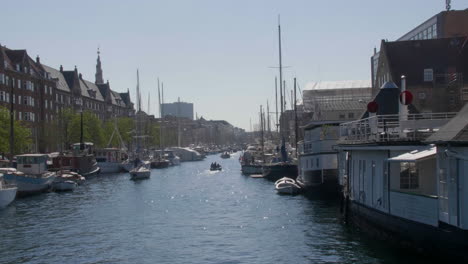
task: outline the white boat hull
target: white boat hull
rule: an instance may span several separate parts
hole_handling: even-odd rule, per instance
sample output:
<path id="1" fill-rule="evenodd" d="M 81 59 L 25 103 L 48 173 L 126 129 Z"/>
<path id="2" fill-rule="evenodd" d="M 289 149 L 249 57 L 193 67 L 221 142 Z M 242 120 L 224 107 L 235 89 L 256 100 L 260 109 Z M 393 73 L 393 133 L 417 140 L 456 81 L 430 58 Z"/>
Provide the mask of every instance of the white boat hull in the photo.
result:
<path id="1" fill-rule="evenodd" d="M 283 194 L 296 194 L 300 192 L 301 191 L 301 187 L 297 184 L 296 184 L 295 180 L 290 178 L 285 177 L 280 179 L 275 182 L 275 188 L 278 193 Z"/>
<path id="2" fill-rule="evenodd" d="M 120 172 L 123 168 L 122 169 L 122 164 L 118 162 L 98 162 L 98 165 L 100 169 L 100 173 L 116 173 Z"/>
<path id="3" fill-rule="evenodd" d="M 76 188 L 77 184 L 76 182 L 72 181 L 60 181 L 52 183 L 52 186 L 55 191 L 72 191 Z"/>
<path id="4" fill-rule="evenodd" d="M 148 167 L 150 166 L 149 162 L 145 162 L 145 163 L 136 168 L 131 170 L 130 173 L 132 181 L 133 180 L 145 179 L 150 178 L 151 172 L 149 168 Z"/>
<path id="5" fill-rule="evenodd" d="M 18 189 L 18 194 L 22 195 L 36 193 L 44 191 L 50 187 L 55 178 L 55 174 L 51 173 L 46 173 L 40 177 L 30 176 L 26 174 L 4 174 L 4 178 L 7 183 L 11 183 L 16 185 Z"/>
<path id="6" fill-rule="evenodd" d="M 1 189 L 0 190 L 0 208 L 3 208 L 9 205 L 15 199 L 17 192 L 17 187 L 5 187 Z"/>

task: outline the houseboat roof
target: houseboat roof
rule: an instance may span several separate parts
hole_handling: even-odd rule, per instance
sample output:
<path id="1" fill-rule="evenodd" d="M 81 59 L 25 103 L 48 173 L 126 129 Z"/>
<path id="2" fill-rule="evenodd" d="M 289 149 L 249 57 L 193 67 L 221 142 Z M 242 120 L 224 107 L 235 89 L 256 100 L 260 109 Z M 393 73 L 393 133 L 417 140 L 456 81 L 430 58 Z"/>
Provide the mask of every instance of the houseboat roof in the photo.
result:
<path id="1" fill-rule="evenodd" d="M 18 155 L 15 157 L 44 157 L 44 156 L 48 157 L 48 154 L 21 154 L 23 155 Z"/>
<path id="2" fill-rule="evenodd" d="M 429 145 L 416 150 L 411 151 L 388 159 L 388 161 L 393 162 L 413 162 L 434 156 L 437 152 L 437 148 L 433 145 Z"/>
<path id="3" fill-rule="evenodd" d="M 328 125 L 338 126 L 338 125 L 342 123 L 342 121 L 331 120 L 329 121 L 314 121 L 310 122 L 303 127 L 305 130 L 309 130 L 314 128 L 323 126 Z"/>
<path id="4" fill-rule="evenodd" d="M 451 143 L 468 144 L 468 104 L 465 105 L 456 116 L 452 118 L 449 122 L 439 129 L 439 131 L 428 137 L 426 141 L 430 143 Z"/>

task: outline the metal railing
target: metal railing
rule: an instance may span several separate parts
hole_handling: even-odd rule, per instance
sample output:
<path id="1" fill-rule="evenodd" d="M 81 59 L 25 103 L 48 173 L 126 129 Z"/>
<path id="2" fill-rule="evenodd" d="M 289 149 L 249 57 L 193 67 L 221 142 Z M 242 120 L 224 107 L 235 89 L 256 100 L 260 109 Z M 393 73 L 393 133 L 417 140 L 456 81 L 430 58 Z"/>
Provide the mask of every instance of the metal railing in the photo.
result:
<path id="1" fill-rule="evenodd" d="M 402 141 L 420 141 L 425 139 L 432 134 L 454 117 L 457 113 L 424 113 L 420 114 L 412 114 L 404 116 L 396 115 L 378 115 L 363 119 L 340 124 L 340 135 L 339 143 L 344 144 L 366 143 L 379 142 Z"/>

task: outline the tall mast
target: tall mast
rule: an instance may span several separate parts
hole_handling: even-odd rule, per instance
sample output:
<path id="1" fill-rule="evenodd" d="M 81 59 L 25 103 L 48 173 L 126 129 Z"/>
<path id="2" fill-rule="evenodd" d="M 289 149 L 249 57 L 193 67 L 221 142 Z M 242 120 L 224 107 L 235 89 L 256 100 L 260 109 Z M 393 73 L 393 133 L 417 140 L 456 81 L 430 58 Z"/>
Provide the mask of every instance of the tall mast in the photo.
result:
<path id="1" fill-rule="evenodd" d="M 286 111 L 287 105 L 287 101 L 286 86 L 286 82 L 287 81 L 283 80 L 283 99 L 284 107 L 284 111 Z"/>
<path id="2" fill-rule="evenodd" d="M 180 97 L 178 97 L 177 115 L 178 132 L 178 147 L 182 146 L 181 145 L 181 141 L 180 126 Z"/>
<path id="3" fill-rule="evenodd" d="M 163 123 L 161 109 L 161 98 L 160 83 L 159 78 L 157 78 L 158 92 L 158 101 L 160 121 L 160 126 L 159 141 L 159 145 L 161 152 L 163 148 L 162 145 L 162 129 Z"/>
<path id="4" fill-rule="evenodd" d="M 297 109 L 297 105 L 296 88 L 296 76 L 294 79 L 294 104 L 295 122 L 295 141 L 296 157 L 297 159 L 298 153 L 298 148 L 297 150 L 298 144 L 298 126 Z"/>
<path id="5" fill-rule="evenodd" d="M 267 112 L 267 118 L 266 116 L 267 122 L 266 120 L 267 124 L 266 129 L 268 131 L 268 135 L 271 135 L 271 130 L 270 123 L 271 125 L 270 119 L 269 104 L 268 99 L 267 102 L 267 109 L 266 114 Z"/>
<path id="6" fill-rule="evenodd" d="M 277 133 L 278 131 L 278 127 L 279 129 L 278 124 L 278 95 L 277 78 L 275 75 L 275 99 L 276 113 L 275 111 L 276 115 L 276 121 L 275 123 Z"/>
<path id="7" fill-rule="evenodd" d="M 10 90 L 11 88 L 10 95 L 10 166 L 12 167 L 14 166 L 13 162 L 14 152 L 14 105 L 13 101 L 14 95 L 14 83 L 13 78 L 10 78 Z"/>
<path id="8" fill-rule="evenodd" d="M 260 119 L 261 135 L 261 140 L 262 154 L 262 158 L 263 162 L 265 162 L 264 159 L 264 122 L 262 105 L 260 105 Z"/>
<path id="9" fill-rule="evenodd" d="M 280 17 L 278 14 L 278 32 L 279 52 L 279 75 L 280 81 L 279 79 L 280 85 L 280 95 L 281 107 L 280 118 L 281 120 L 281 114 L 282 116 L 284 110 L 283 97 L 283 85 L 282 66 L 282 59 L 281 40 L 281 30 L 280 21 Z M 283 142 L 284 145 L 284 139 L 283 132 L 280 125 L 279 131 L 280 130 L 281 139 Z"/>
<path id="10" fill-rule="evenodd" d="M 158 94 L 158 107 L 159 115 L 160 119 L 162 117 L 161 110 L 161 98 L 160 83 L 159 78 L 157 78 Z"/>

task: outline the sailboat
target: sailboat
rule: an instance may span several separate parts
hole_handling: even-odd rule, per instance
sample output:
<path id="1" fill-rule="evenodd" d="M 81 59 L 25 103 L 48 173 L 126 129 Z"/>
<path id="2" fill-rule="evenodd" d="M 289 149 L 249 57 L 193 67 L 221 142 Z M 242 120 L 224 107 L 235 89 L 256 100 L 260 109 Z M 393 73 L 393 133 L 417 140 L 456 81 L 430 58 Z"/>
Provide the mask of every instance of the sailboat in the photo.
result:
<path id="1" fill-rule="evenodd" d="M 264 165 L 262 168 L 263 173 L 263 177 L 273 181 L 277 180 L 284 177 L 295 179 L 297 178 L 298 172 L 297 164 L 295 164 L 289 160 L 285 142 L 285 133 L 280 125 L 280 130 L 281 146 L 279 150 L 280 157 L 272 160 L 270 164 Z M 279 82 L 280 84 L 281 114 L 283 114 L 283 109 L 284 105 L 283 101 L 283 90 L 282 67 L 281 39 L 281 27 L 279 22 L 278 25 L 278 29 L 279 51 L 279 75 L 280 79 Z"/>
<path id="2" fill-rule="evenodd" d="M 117 127 L 117 120 L 115 120 L 114 125 L 114 130 L 107 144 L 107 148 L 97 149 L 95 150 L 97 163 L 101 170 L 101 173 L 116 173 L 124 170 L 124 164 L 129 164 L 127 150 Z M 119 148 L 115 148 L 110 147 L 115 134 L 118 136 L 119 142 Z"/>
<path id="3" fill-rule="evenodd" d="M 141 134 L 141 114 L 142 116 L 141 107 L 141 98 L 139 86 L 139 74 L 137 69 L 137 97 L 136 95 L 137 100 L 137 104 L 136 125 L 136 134 L 135 138 L 137 143 L 136 156 L 134 162 L 134 168 L 129 172 L 132 180 L 136 180 L 145 179 L 149 178 L 151 174 L 150 167 L 150 161 L 143 160 L 141 148 L 141 138 L 144 138 Z"/>

